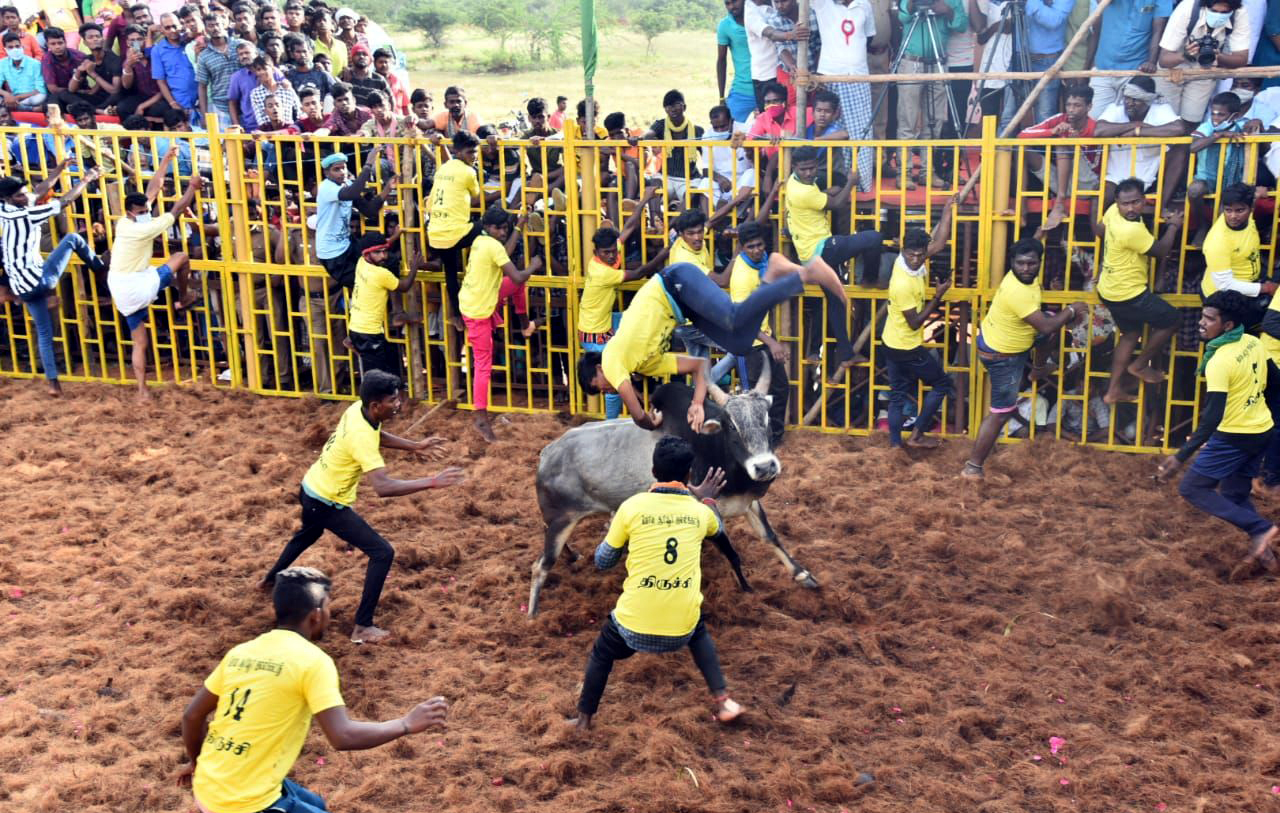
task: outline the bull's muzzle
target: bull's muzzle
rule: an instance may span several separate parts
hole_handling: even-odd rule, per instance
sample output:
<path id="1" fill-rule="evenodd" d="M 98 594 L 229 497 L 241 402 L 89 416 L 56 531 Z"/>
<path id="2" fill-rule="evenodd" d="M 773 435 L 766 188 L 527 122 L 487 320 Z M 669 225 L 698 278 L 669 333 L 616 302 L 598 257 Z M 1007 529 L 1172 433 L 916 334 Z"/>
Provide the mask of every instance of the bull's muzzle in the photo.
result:
<path id="1" fill-rule="evenodd" d="M 761 482 L 774 480 L 781 472 L 781 463 L 772 452 L 753 456 L 744 463 L 744 468 L 752 480 Z"/>

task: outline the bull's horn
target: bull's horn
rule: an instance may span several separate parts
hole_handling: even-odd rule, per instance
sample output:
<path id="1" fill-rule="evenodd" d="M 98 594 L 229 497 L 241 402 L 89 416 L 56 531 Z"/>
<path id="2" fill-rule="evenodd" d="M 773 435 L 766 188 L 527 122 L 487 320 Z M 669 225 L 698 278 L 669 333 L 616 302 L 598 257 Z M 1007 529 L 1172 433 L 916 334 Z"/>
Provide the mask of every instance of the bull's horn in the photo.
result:
<path id="1" fill-rule="evenodd" d="M 760 375 L 753 391 L 761 395 L 767 395 L 771 384 L 772 366 L 768 350 L 764 349 L 765 356 Z"/>
<path id="2" fill-rule="evenodd" d="M 708 379 L 707 386 L 707 393 L 717 405 L 724 407 L 728 400 L 729 396 L 720 388 L 716 382 Z"/>

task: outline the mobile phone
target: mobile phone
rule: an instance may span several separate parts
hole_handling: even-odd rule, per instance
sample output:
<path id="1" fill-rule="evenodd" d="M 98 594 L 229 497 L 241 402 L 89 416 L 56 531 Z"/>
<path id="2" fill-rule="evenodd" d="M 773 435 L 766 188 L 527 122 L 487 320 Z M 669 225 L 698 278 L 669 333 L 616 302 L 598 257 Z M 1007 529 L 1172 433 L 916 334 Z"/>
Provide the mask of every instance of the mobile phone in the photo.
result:
<path id="1" fill-rule="evenodd" d="M 131 47 L 135 52 L 142 53 L 142 47 L 141 43 L 136 43 Z"/>

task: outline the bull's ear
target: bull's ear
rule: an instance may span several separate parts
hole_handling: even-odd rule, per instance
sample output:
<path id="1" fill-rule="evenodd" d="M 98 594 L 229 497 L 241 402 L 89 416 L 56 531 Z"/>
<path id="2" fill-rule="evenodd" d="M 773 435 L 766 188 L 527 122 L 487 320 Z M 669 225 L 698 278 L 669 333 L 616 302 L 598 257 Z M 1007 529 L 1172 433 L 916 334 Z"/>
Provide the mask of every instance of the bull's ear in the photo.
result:
<path id="1" fill-rule="evenodd" d="M 714 435 L 719 433 L 722 428 L 721 422 L 717 419 L 712 418 L 704 420 L 699 434 L 708 435 Z"/>

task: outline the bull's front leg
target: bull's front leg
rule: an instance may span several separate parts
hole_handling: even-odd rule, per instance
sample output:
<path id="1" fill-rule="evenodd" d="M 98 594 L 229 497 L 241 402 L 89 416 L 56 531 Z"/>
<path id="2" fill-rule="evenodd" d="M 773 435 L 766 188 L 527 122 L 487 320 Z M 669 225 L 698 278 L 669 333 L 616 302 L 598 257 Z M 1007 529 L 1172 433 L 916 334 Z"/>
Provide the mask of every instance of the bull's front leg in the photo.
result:
<path id="1" fill-rule="evenodd" d="M 784 548 L 771 525 L 759 500 L 755 500 L 749 506 L 747 512 L 748 519 L 756 533 L 765 541 L 772 546 L 776 554 L 785 567 L 789 570 L 794 580 L 804 587 L 814 589 L 818 588 L 819 584 L 809 571 L 797 563 Z"/>

